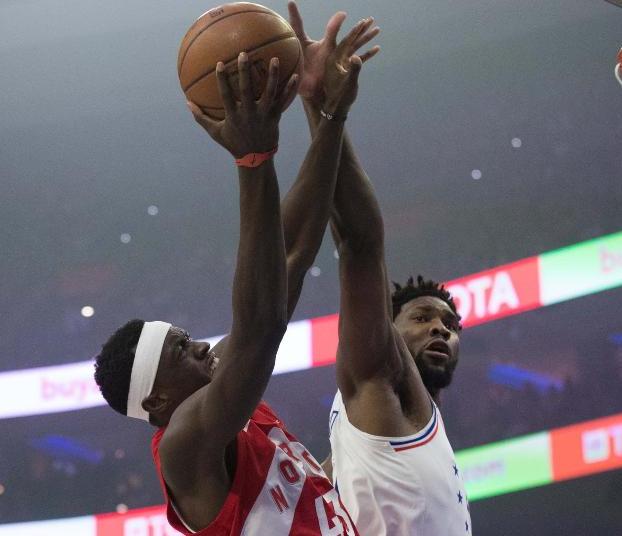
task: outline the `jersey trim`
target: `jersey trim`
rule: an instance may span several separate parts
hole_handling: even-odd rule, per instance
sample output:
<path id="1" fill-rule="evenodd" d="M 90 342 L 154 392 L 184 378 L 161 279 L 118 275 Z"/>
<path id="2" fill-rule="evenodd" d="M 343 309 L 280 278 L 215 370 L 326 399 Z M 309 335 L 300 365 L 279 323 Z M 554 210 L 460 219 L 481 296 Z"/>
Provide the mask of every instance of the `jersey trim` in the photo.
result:
<path id="1" fill-rule="evenodd" d="M 389 442 L 396 452 L 407 450 L 423 446 L 432 440 L 435 436 L 438 430 L 439 423 L 437 414 L 436 405 L 432 403 L 432 417 L 428 426 L 413 438 L 401 441 L 389 441 Z"/>

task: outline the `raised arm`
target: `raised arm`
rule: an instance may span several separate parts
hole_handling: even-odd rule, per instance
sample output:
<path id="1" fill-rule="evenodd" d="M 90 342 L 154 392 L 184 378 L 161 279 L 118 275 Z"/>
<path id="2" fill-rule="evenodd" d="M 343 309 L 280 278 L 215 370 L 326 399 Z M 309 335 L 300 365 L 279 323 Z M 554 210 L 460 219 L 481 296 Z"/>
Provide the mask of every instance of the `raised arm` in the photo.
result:
<path id="1" fill-rule="evenodd" d="M 246 423 L 262 396 L 274 366 L 276 352 L 286 327 L 287 319 L 286 299 L 287 295 L 285 253 L 280 208 L 279 191 L 272 159 L 268 159 L 256 168 L 239 167 L 240 205 L 240 234 L 236 269 L 233 284 L 233 319 L 231 332 L 212 381 L 185 400 L 174 413 L 162 442 L 163 468 L 169 485 L 177 479 L 192 481 L 195 475 L 182 473 L 189 465 L 173 461 L 174 457 L 166 454 L 183 452 L 200 444 L 201 455 L 214 469 L 208 473 L 221 481 L 225 449 Z M 292 78 L 283 92 L 277 93 L 278 61 L 272 60 L 266 89 L 258 103 L 253 100 L 247 54 L 241 54 L 238 63 L 241 102 L 235 102 L 222 62 L 217 65 L 217 76 L 226 116 L 223 121 L 217 122 L 194 109 L 196 119 L 216 141 L 226 148 L 236 159 L 250 153 L 265 153 L 276 147 L 278 140 L 278 125 L 281 113 L 295 93 L 296 76 Z M 164 455 L 170 463 L 164 464 Z"/>
<path id="2" fill-rule="evenodd" d="M 342 144 L 343 125 L 323 120 L 319 122 L 317 134 L 314 138 L 295 182 L 282 201 L 281 208 L 283 221 L 287 262 L 288 300 L 288 320 L 291 318 L 299 299 L 305 275 L 312 265 L 322 242 L 331 211 L 338 166 Z"/>
<path id="3" fill-rule="evenodd" d="M 408 407 L 421 407 L 424 414 L 429 411 L 425 390 L 401 338 L 393 326 L 390 293 L 384 255 L 384 229 L 381 213 L 372 185 L 359 162 L 346 133 L 344 139 L 331 219 L 331 226 L 339 254 L 340 289 L 339 345 L 337 363 L 337 381 L 347 407 L 350 420 L 369 432 L 381 434 L 395 428 L 386 417 L 387 404 L 393 403 L 399 408 L 400 401 L 393 398 L 399 390 L 415 393 L 416 401 Z M 304 32 L 300 15 L 294 3 L 289 3 L 291 23 L 305 47 L 305 59 L 313 75 L 301 80 L 300 91 L 305 93 L 305 108 L 312 133 L 316 131 L 321 109 L 331 114 L 323 92 L 330 87 L 331 81 L 328 70 L 323 70 L 317 58 L 330 53 L 330 44 L 327 40 L 313 41 Z M 354 47 L 362 47 L 378 34 L 379 30 L 371 18 L 364 20 L 364 25 Z M 360 57 L 366 61 L 378 52 L 379 47 L 373 47 Z M 327 24 L 327 34 L 335 20 L 346 16 L 338 12 Z M 404 382 L 416 384 L 415 388 L 399 389 Z"/>
<path id="4" fill-rule="evenodd" d="M 318 115 L 310 147 L 294 184 L 283 200 L 281 207 L 282 211 L 287 259 L 288 287 L 288 319 L 291 317 L 299 298 L 305 274 L 312 265 L 320 247 L 331 212 L 339 163 L 341 155 L 344 126 L 344 122 L 331 120 Z M 326 60 L 340 65 L 339 77 L 331 87 L 325 98 L 331 109 L 336 110 L 343 116 L 347 115 L 357 93 L 358 77 L 362 64 L 358 57 L 352 58 L 352 45 L 361 31 L 363 24 L 361 20 L 337 45 L 337 37 L 341 24 L 336 24 L 328 37 L 332 44 L 332 55 Z"/>
<path id="5" fill-rule="evenodd" d="M 369 343 L 368 338 L 370 325 L 374 327 L 373 333 L 386 342 L 391 325 L 390 299 L 384 262 L 384 234 L 382 217 L 372 185 L 359 162 L 346 132 L 344 138 L 331 218 L 331 227 L 340 257 L 340 279 L 342 294 L 340 337 L 349 335 L 352 330 L 343 325 L 343 317 L 352 317 L 356 324 L 361 326 L 359 341 L 352 341 L 355 348 Z M 316 136 L 322 115 L 320 109 L 336 116 L 340 115 L 326 99 L 326 91 L 330 91 L 333 80 L 331 64 L 327 61 L 334 47 L 333 36 L 345 19 L 345 13 L 339 11 L 328 22 L 324 36 L 318 42 L 309 38 L 304 30 L 302 19 L 295 3 L 289 2 L 290 21 L 305 50 L 305 70 L 299 87 L 312 136 Z M 366 355 L 359 365 L 350 367 L 350 359 L 339 360 L 347 369 L 345 375 L 368 377 L 386 356 L 375 358 Z M 352 52 L 356 51 L 375 37 L 381 31 L 375 25 L 372 17 L 359 22 L 357 35 L 352 44 Z M 375 46 L 360 56 L 362 61 L 367 61 L 378 53 L 379 47 Z M 339 369 L 345 368 L 338 364 Z"/>
<path id="6" fill-rule="evenodd" d="M 400 376 L 402 369 L 402 357 L 394 339 L 390 293 L 384 253 L 384 223 L 372 184 L 360 164 L 349 139 L 345 137 L 330 224 L 339 256 L 340 308 L 339 337 L 340 341 L 337 368 L 339 386 L 346 400 L 358 383 L 386 374 Z"/>

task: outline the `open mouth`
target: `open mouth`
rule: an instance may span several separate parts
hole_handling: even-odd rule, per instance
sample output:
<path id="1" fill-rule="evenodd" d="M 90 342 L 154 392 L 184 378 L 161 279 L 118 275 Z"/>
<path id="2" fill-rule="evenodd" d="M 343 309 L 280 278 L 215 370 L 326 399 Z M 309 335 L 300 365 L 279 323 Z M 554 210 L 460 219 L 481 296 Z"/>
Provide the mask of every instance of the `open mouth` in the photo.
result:
<path id="1" fill-rule="evenodd" d="M 448 359 L 450 355 L 450 351 L 449 347 L 446 342 L 440 340 L 436 340 L 426 346 L 425 351 L 428 354 L 434 357 L 444 359 Z"/>
<path id="2" fill-rule="evenodd" d="M 219 358 L 217 357 L 213 351 L 209 351 L 208 354 L 208 362 L 207 364 L 210 375 L 211 376 L 213 376 L 215 369 L 216 369 L 219 362 Z"/>

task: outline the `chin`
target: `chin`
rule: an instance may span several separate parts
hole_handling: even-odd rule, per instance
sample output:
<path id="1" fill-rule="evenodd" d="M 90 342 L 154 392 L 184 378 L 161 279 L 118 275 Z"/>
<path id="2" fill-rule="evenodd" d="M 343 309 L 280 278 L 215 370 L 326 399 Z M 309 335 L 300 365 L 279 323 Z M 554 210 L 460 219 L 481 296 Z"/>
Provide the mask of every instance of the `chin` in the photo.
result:
<path id="1" fill-rule="evenodd" d="M 417 367 L 420 373 L 423 383 L 428 390 L 437 390 L 446 388 L 451 384 L 455 367 L 452 367 L 449 363 L 446 367 L 431 366 L 427 364 L 417 363 Z"/>

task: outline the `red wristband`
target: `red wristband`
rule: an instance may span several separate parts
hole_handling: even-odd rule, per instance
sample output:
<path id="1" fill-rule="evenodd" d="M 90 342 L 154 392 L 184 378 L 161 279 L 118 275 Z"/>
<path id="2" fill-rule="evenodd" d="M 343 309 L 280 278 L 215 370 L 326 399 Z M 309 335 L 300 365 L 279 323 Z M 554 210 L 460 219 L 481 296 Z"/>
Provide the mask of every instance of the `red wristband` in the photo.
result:
<path id="1" fill-rule="evenodd" d="M 257 167 L 270 158 L 277 152 L 278 146 L 272 150 L 264 153 L 249 153 L 240 158 L 235 160 L 235 164 L 238 166 L 252 168 Z"/>

